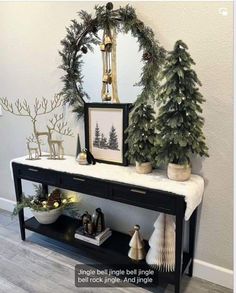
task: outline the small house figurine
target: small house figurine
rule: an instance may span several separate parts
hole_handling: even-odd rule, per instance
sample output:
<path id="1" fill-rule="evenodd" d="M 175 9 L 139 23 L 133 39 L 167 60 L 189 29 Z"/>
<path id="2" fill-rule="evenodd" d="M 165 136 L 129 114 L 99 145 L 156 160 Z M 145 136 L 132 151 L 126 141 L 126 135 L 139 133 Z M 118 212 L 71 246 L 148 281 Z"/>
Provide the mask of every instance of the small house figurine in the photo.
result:
<path id="1" fill-rule="evenodd" d="M 129 244 L 130 248 L 128 254 L 129 258 L 134 259 L 132 260 L 138 261 L 142 260 L 145 258 L 146 254 L 144 246 L 144 242 L 141 235 L 139 231 L 140 230 L 140 226 L 139 225 L 135 225 L 134 228 L 134 233 L 131 239 Z"/>

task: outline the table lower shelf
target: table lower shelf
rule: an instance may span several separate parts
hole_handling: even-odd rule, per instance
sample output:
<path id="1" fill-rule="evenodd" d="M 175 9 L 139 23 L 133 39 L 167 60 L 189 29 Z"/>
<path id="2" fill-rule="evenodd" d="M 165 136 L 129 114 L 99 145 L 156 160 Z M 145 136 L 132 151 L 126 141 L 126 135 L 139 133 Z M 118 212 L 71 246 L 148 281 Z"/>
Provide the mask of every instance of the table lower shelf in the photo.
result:
<path id="1" fill-rule="evenodd" d="M 124 264 L 134 264 L 132 260 L 128 256 L 130 236 L 116 231 L 112 231 L 112 236 L 107 240 L 100 246 L 97 246 L 74 238 L 75 231 L 78 227 L 79 224 L 77 220 L 67 216 L 61 215 L 55 223 L 48 225 L 42 225 L 33 217 L 25 221 L 25 228 L 32 231 L 67 244 L 71 245 L 77 249 L 79 254 L 83 255 L 87 257 L 95 260 L 104 264 Z M 188 253 L 184 253 L 183 258 L 183 274 L 192 260 L 191 259 Z M 174 273 L 166 273 L 160 272 L 160 278 L 167 279 L 167 282 L 174 283 Z M 149 268 L 145 261 L 137 263 L 137 266 L 141 264 Z M 145 241 L 145 246 L 147 252 L 149 247 L 147 240 Z"/>

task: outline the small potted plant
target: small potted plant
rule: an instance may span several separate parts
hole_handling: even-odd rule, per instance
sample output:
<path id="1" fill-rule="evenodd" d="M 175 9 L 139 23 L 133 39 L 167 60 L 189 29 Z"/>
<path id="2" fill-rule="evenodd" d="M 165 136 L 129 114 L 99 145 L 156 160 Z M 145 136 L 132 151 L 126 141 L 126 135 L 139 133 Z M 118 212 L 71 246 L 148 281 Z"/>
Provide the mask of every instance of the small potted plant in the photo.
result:
<path id="1" fill-rule="evenodd" d="M 204 100 L 198 88 L 201 84 L 195 72 L 191 67 L 195 63 L 187 51 L 188 47 L 183 41 L 177 41 L 172 52 L 170 52 L 167 58 L 166 63 L 162 72 L 163 83 L 160 89 L 160 97 L 162 101 L 162 105 L 159 110 L 159 114 L 157 118 L 157 128 L 158 132 L 155 144 L 156 161 L 159 166 L 164 163 L 168 163 L 167 175 L 171 179 L 179 181 L 184 181 L 189 179 L 191 174 L 190 155 L 195 154 L 208 157 L 208 149 L 205 143 L 205 138 L 202 129 L 205 120 L 199 115 L 202 111 L 201 106 Z"/>
<path id="2" fill-rule="evenodd" d="M 50 224 L 55 222 L 62 213 L 65 207 L 71 204 L 71 198 L 65 197 L 59 189 L 55 189 L 52 193 L 48 195 L 44 194 L 41 184 L 40 186 L 35 185 L 35 196 L 27 196 L 23 195 L 21 202 L 17 203 L 13 211 L 13 215 L 17 215 L 23 208 L 30 208 L 33 214 L 37 221 L 41 224 Z"/>
<path id="3" fill-rule="evenodd" d="M 152 163 L 153 159 L 151 154 L 151 150 L 154 144 L 155 128 L 155 119 L 154 115 L 155 113 L 151 105 L 150 105 L 145 102 L 139 102 L 134 108 L 130 121 L 130 124 L 126 130 L 128 134 L 126 141 L 129 147 L 126 155 L 131 162 L 135 162 L 136 166 L 136 173 L 146 174 L 152 172 Z"/>

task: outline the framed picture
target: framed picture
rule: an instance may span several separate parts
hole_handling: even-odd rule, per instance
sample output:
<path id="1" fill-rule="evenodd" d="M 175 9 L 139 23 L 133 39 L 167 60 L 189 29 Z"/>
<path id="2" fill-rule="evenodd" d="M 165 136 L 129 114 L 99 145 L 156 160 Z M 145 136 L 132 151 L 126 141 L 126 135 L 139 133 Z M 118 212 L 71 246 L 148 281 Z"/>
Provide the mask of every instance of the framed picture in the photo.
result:
<path id="1" fill-rule="evenodd" d="M 85 106 L 85 143 L 86 147 L 92 154 L 97 161 L 107 163 L 121 165 L 129 165 L 125 155 L 127 148 L 127 144 L 125 144 L 126 136 L 127 136 L 124 132 L 128 125 L 129 117 L 129 113 L 132 104 L 120 104 L 90 103 L 86 103 Z"/>

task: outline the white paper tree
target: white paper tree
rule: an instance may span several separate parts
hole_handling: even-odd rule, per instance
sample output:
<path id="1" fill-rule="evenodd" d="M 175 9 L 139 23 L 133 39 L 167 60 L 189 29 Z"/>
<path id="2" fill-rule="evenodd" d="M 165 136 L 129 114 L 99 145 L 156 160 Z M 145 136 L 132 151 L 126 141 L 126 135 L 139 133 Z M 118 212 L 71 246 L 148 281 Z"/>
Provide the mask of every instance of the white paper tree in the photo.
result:
<path id="1" fill-rule="evenodd" d="M 154 231 L 149 240 L 149 244 L 150 248 L 147 254 L 146 258 L 146 262 L 150 265 L 162 271 L 174 271 L 175 267 L 175 217 L 161 213 L 154 224 Z"/>

